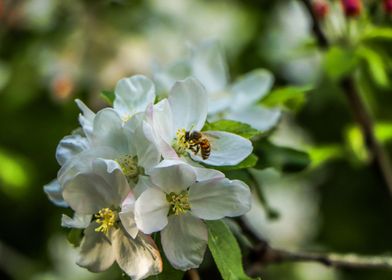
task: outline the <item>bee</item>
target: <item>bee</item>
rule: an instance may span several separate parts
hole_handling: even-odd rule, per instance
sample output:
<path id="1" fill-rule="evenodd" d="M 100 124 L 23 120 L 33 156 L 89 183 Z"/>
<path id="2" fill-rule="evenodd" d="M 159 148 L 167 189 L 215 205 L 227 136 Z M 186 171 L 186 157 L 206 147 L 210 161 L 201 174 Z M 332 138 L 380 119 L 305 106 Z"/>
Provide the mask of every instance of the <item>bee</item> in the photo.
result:
<path id="1" fill-rule="evenodd" d="M 201 132 L 197 131 L 189 131 L 185 132 L 185 141 L 189 143 L 189 147 L 190 149 L 195 155 L 200 151 L 202 159 L 205 160 L 210 156 L 211 149 L 211 145 L 208 139 Z"/>

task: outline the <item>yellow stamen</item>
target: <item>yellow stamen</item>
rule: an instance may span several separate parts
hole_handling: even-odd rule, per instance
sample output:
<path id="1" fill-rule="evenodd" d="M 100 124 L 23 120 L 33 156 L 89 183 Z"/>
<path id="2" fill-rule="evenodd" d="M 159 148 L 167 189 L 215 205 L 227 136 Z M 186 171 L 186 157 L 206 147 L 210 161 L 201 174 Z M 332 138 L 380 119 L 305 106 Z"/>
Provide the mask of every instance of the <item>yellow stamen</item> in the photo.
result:
<path id="1" fill-rule="evenodd" d="M 173 148 L 180 154 L 184 154 L 190 148 L 190 144 L 188 141 L 187 142 L 185 137 L 186 133 L 186 130 L 184 129 L 178 129 L 178 130 L 176 133 L 176 139 L 173 145 Z"/>
<path id="2" fill-rule="evenodd" d="M 102 209 L 95 215 L 96 219 L 97 217 L 96 222 L 101 225 L 94 230 L 97 232 L 101 232 L 105 234 L 108 234 L 109 231 L 115 224 L 117 216 L 115 212 L 108 208 L 104 208 Z"/>
<path id="3" fill-rule="evenodd" d="M 180 215 L 180 214 L 184 214 L 191 209 L 189 201 L 189 196 L 187 191 L 184 191 L 178 194 L 172 192 L 166 195 L 166 198 L 170 205 L 170 209 L 169 214 Z"/>
<path id="4" fill-rule="evenodd" d="M 137 162 L 137 158 L 130 155 L 124 155 L 116 159 L 116 160 L 120 166 L 122 171 L 124 175 L 130 179 L 136 179 L 139 174 L 139 170 L 140 172 Z"/>

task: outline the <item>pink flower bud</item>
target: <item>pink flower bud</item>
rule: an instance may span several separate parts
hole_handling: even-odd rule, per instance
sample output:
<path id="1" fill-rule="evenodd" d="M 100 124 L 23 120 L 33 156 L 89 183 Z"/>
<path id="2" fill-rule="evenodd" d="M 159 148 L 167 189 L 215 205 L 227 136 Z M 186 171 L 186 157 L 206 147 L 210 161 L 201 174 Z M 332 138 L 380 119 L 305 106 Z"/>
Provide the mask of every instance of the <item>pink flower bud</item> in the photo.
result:
<path id="1" fill-rule="evenodd" d="M 344 12 L 347 17 L 355 17 L 360 15 L 362 8 L 362 4 L 360 0 L 341 0 L 341 2 Z"/>
<path id="2" fill-rule="evenodd" d="M 314 12 L 318 19 L 323 20 L 328 13 L 329 11 L 329 7 L 328 3 L 324 0 L 316 0 L 314 1 L 313 2 L 313 8 Z"/>
<path id="3" fill-rule="evenodd" d="M 392 15 L 392 0 L 384 0 L 383 3 L 384 9 L 386 13 Z"/>

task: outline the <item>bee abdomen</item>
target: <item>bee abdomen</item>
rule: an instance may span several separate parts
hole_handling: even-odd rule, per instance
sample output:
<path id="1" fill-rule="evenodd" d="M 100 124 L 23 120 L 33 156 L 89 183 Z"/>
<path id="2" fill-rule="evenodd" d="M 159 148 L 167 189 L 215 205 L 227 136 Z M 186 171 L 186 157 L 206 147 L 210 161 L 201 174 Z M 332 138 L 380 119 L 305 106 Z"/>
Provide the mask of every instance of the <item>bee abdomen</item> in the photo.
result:
<path id="1" fill-rule="evenodd" d="M 211 147 L 209 141 L 207 139 L 203 139 L 200 143 L 201 151 L 201 155 L 203 160 L 208 159 L 209 155 L 210 157 Z"/>

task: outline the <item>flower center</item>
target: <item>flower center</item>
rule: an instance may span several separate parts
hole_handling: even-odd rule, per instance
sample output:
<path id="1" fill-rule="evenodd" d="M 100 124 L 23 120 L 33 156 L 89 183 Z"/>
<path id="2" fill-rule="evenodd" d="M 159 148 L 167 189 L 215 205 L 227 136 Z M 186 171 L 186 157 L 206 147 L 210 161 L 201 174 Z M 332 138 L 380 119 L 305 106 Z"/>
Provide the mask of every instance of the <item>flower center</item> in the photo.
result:
<path id="1" fill-rule="evenodd" d="M 176 138 L 174 142 L 173 147 L 179 154 L 185 154 L 188 149 L 190 148 L 190 144 L 188 140 L 187 142 L 186 135 L 186 130 L 184 129 L 178 129 L 178 130 L 176 133 Z"/>
<path id="2" fill-rule="evenodd" d="M 166 198 L 170 205 L 169 215 L 172 214 L 177 215 L 184 214 L 191 209 L 190 207 L 188 191 L 185 190 L 178 194 L 172 192 L 168 194 L 166 194 Z"/>
<path id="3" fill-rule="evenodd" d="M 115 224 L 117 217 L 116 212 L 108 208 L 102 208 L 96 215 L 95 213 L 96 222 L 101 225 L 94 230 L 97 232 L 101 232 L 105 234 L 108 234 L 108 232 Z"/>
<path id="4" fill-rule="evenodd" d="M 123 155 L 116 159 L 117 162 L 120 166 L 123 173 L 127 178 L 132 179 L 136 179 L 140 173 L 140 169 L 138 165 L 137 157 L 135 156 L 127 155 Z"/>

